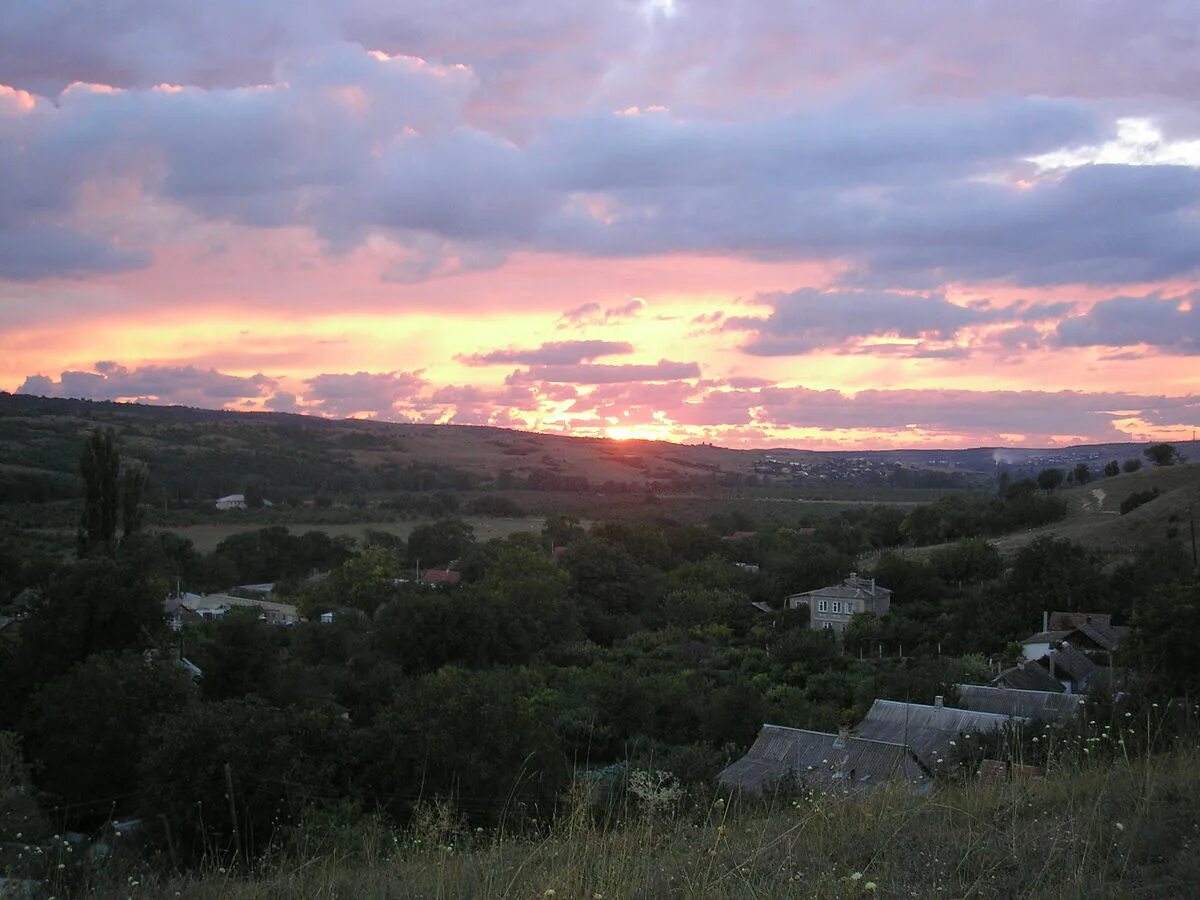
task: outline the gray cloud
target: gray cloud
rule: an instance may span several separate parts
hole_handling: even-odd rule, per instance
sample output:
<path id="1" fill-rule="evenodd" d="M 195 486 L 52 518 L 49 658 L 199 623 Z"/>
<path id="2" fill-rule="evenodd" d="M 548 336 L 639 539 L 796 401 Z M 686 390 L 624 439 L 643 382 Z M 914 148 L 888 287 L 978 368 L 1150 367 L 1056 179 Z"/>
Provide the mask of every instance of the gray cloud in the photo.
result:
<path id="1" fill-rule="evenodd" d="M 1018 303 L 1004 308 L 985 303 L 966 305 L 955 304 L 939 294 L 905 294 L 883 291 L 821 291 L 809 288 L 794 291 L 761 295 L 757 299 L 773 308 L 768 317 L 727 317 L 720 326 L 724 330 L 751 332 L 751 336 L 741 349 L 757 356 L 799 355 L 820 351 L 900 355 L 921 358 L 960 358 L 968 353 L 967 348 L 939 346 L 935 343 L 953 340 L 964 328 L 999 322 L 1030 322 L 1056 317 L 1068 311 L 1070 303 L 1042 304 Z M 873 336 L 917 340 L 915 344 L 875 344 L 861 348 L 856 341 Z"/>
<path id="2" fill-rule="evenodd" d="M 135 184 L 148 209 L 167 201 L 211 222 L 312 229 L 337 253 L 382 233 L 414 253 L 383 276 L 401 282 L 495 264 L 517 249 L 599 256 L 704 253 L 772 260 L 839 259 L 848 264 L 847 286 L 928 289 L 950 282 L 1005 280 L 1027 285 L 1136 283 L 1193 274 L 1200 231 L 1200 171 L 1178 166 L 1093 166 L 1039 178 L 1022 159 L 1031 155 L 1105 139 L 1117 109 L 1157 116 L 1194 132 L 1190 101 L 1200 80 L 1194 47 L 1174 36 L 1200 25 L 1200 9 L 1175 1 L 1150 10 L 1132 0 L 1047 6 L 1027 0 L 965 4 L 942 0 L 883 11 L 871 5 L 680 2 L 674 15 L 648 15 L 641 4 L 418 2 L 399 6 L 381 1 L 246 4 L 215 0 L 200 14 L 182 0 L 107 4 L 13 0 L 0 39 L 0 80 L 44 95 L 34 108 L 0 116 L 0 232 L 0 277 L 29 279 L 110 271 L 145 264 L 154 242 L 116 214 L 105 224 L 79 200 L 84 185 Z M 111 94 L 64 87 L 79 79 L 127 87 Z M 184 84 L 184 90 L 155 90 L 160 81 Z"/>
<path id="3" fill-rule="evenodd" d="M 605 356 L 629 354 L 635 351 L 631 343 L 600 340 L 580 340 L 544 343 L 537 348 L 525 349 L 508 348 L 495 350 L 485 353 L 462 355 L 457 358 L 468 365 L 479 366 L 502 364 L 535 365 L 552 365 L 575 364 Z"/>
<path id="4" fill-rule="evenodd" d="M 344 417 L 365 413 L 383 419 L 407 418 L 398 408 L 399 403 L 412 400 L 427 384 L 420 372 L 404 372 L 372 373 L 361 371 L 354 373 L 333 373 L 321 374 L 305 380 L 304 399 L 307 411 L 335 417 Z"/>
<path id="5" fill-rule="evenodd" d="M 1137 297 L 1121 296 L 1099 302 L 1084 314 L 1068 317 L 1057 325 L 1057 340 L 1062 346 L 1106 346 L 1115 347 L 1144 344 L 1169 353 L 1192 355 L 1200 354 L 1200 292 L 1192 292 L 1186 295 L 1166 298 L 1159 294 Z"/>
<path id="6" fill-rule="evenodd" d="M 145 366 L 129 369 L 114 362 L 96 362 L 92 371 L 63 371 L 57 381 L 42 375 L 28 376 L 16 392 L 51 397 L 68 397 L 98 400 L 125 400 L 206 407 L 221 406 L 233 401 L 265 397 L 275 389 L 276 381 L 261 374 L 245 377 L 230 375 L 211 369 L 203 370 L 190 366 Z"/>
<path id="7" fill-rule="evenodd" d="M 1020 434 L 1043 442 L 1055 435 L 1081 435 L 1093 440 L 1122 440 L 1128 437 L 1113 426 L 1115 420 L 1137 417 L 1159 426 L 1190 424 L 1200 417 L 1200 396 L 1170 397 L 1108 392 L 1104 393 L 1024 391 L 907 390 L 866 390 L 851 396 L 838 391 L 772 387 L 757 393 L 758 421 L 769 424 L 826 429 L 921 430 L 985 435 Z"/>

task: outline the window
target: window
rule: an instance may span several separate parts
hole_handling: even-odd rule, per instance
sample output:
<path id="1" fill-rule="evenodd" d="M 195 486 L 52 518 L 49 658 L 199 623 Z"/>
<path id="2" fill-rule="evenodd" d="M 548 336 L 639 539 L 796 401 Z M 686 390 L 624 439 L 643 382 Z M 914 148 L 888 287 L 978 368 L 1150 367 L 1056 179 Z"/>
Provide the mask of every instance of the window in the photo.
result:
<path id="1" fill-rule="evenodd" d="M 818 612 L 828 612 L 828 601 L 822 599 L 818 601 Z"/>
<path id="2" fill-rule="evenodd" d="M 847 601 L 845 604 L 845 612 L 848 614 L 852 614 L 854 611 L 854 605 L 853 601 Z"/>
<path id="3" fill-rule="evenodd" d="M 834 601 L 832 611 L 835 613 L 841 613 L 841 601 Z"/>

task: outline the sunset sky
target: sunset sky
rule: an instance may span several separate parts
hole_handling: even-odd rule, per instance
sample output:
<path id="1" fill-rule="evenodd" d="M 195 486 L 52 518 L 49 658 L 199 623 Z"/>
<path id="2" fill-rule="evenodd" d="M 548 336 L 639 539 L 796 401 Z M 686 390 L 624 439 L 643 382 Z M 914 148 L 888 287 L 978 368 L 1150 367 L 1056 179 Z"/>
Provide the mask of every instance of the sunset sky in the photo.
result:
<path id="1" fill-rule="evenodd" d="M 927 0 L 876 2 L 513 0 L 205 0 L 6 0 L 0 15 L 0 389 L 34 394 L 513 427 L 579 434 L 714 442 L 730 446 L 848 447 L 1021 445 L 1186 438 L 1200 422 L 1200 4 L 1190 0 Z"/>

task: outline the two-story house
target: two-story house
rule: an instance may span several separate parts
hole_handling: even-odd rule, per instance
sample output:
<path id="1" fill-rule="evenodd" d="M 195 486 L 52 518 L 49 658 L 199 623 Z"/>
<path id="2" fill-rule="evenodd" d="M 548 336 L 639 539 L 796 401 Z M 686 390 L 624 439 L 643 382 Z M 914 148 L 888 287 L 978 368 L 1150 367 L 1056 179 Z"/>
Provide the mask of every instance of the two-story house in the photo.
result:
<path id="1" fill-rule="evenodd" d="M 856 573 L 852 573 L 842 584 L 830 586 L 788 596 L 785 601 L 788 608 L 810 607 L 810 629 L 829 629 L 839 633 L 843 632 L 853 616 L 859 613 L 869 613 L 878 617 L 884 615 L 890 607 L 892 591 L 877 584 L 874 578 L 859 577 Z"/>

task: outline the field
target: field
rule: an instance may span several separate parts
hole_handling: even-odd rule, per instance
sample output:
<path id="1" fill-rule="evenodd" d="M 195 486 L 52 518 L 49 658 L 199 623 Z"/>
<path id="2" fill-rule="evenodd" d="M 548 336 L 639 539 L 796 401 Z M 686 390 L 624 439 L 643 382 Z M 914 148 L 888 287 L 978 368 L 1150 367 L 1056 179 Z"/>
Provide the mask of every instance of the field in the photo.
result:
<path id="1" fill-rule="evenodd" d="M 287 523 L 287 527 L 296 535 L 309 531 L 323 531 L 333 536 L 348 535 L 363 543 L 368 530 L 380 531 L 406 538 L 413 528 L 430 520 L 425 519 L 388 522 L 371 522 L 344 524 Z M 198 551 L 205 553 L 211 552 L 222 540 L 231 535 L 264 527 L 261 523 L 252 524 L 230 523 L 226 524 L 204 524 L 169 528 L 174 533 L 192 541 Z M 464 520 L 473 527 L 477 540 L 486 540 L 519 532 L 526 532 L 540 536 L 544 520 L 536 517 L 516 518 L 464 517 Z"/>

